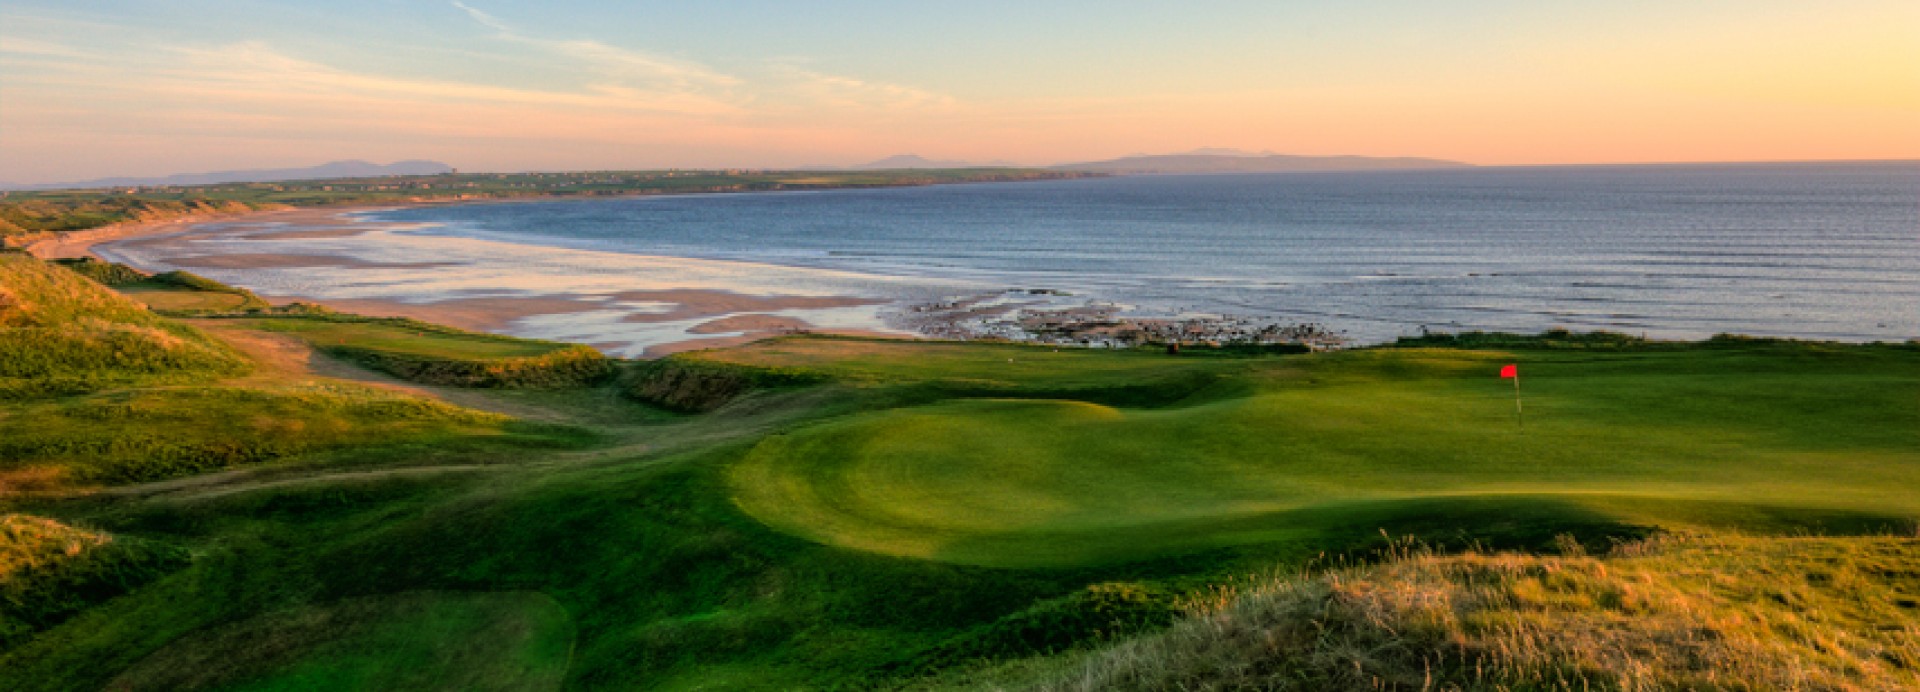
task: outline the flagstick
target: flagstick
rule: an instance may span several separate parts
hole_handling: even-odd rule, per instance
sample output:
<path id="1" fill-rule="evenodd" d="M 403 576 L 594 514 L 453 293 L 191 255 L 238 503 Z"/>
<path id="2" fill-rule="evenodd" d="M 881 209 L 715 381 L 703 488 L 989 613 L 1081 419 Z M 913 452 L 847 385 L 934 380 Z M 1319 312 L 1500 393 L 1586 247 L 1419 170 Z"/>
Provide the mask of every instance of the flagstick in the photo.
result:
<path id="1" fill-rule="evenodd" d="M 1521 397 L 1520 386 L 1520 379 L 1516 369 L 1513 379 L 1514 383 L 1516 399 L 1516 417 L 1519 428 L 1524 429 L 1524 416 Z"/>

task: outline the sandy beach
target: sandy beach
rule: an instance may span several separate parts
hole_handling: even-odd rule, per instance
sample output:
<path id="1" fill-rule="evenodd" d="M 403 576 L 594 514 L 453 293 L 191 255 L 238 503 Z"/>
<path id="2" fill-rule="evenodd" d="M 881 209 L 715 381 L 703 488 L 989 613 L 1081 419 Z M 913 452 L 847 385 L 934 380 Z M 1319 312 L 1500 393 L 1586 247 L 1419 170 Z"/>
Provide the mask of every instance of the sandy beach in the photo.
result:
<path id="1" fill-rule="evenodd" d="M 30 242 L 23 246 L 27 252 L 43 259 L 70 258 L 93 256 L 92 250 L 97 245 L 113 241 L 182 231 L 203 223 L 296 214 L 306 210 L 260 210 L 234 213 L 198 213 L 161 220 L 123 222 L 85 230 L 53 234 Z"/>
<path id="2" fill-rule="evenodd" d="M 827 273 L 740 263 L 574 252 L 546 261 L 543 276 L 572 270 L 590 275 L 584 280 L 548 280 L 525 276 L 482 277 L 500 272 L 498 255 L 553 255 L 554 250 L 501 243 L 478 243 L 408 234 L 418 226 L 372 221 L 360 215 L 395 208 L 387 205 L 375 207 L 275 210 L 121 224 L 39 240 L 27 248 L 42 258 L 90 256 L 151 271 L 187 270 L 250 289 L 277 305 L 301 301 L 357 314 L 406 317 L 468 329 L 589 343 L 617 355 L 652 357 L 692 349 L 727 346 L 800 331 L 906 336 L 912 333 L 886 328 L 877 311 L 897 301 L 885 295 L 809 290 L 821 277 L 802 275 L 800 283 L 784 280 L 789 275 Z M 489 261 L 460 256 L 479 249 Z"/>

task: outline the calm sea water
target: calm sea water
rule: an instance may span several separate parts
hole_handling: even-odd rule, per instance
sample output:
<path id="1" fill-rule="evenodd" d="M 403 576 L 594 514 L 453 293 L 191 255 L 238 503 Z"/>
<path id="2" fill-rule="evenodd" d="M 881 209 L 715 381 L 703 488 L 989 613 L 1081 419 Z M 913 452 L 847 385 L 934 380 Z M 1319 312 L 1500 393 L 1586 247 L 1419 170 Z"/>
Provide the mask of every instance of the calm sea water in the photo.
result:
<path id="1" fill-rule="evenodd" d="M 1516 168 L 1438 171 L 1145 177 L 897 189 L 610 199 L 415 208 L 380 213 L 379 220 L 430 223 L 423 233 L 606 252 L 737 260 L 1060 291 L 1130 305 L 1140 314 L 1221 313 L 1323 323 L 1366 342 L 1431 328 L 1533 331 L 1553 327 L 1615 330 L 1676 339 L 1724 332 L 1849 340 L 1897 340 L 1920 336 L 1920 163 Z"/>

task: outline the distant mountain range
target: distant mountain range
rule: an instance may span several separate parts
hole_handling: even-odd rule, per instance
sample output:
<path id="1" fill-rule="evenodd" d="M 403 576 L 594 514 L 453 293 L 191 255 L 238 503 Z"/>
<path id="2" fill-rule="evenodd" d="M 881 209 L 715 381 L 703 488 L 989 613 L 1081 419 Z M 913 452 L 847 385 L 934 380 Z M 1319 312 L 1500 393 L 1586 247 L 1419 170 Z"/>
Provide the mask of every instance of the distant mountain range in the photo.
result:
<path id="1" fill-rule="evenodd" d="M 842 166 L 830 165 L 816 165 L 800 167 L 796 170 L 884 170 L 929 169 L 980 168 L 991 167 L 1024 167 L 1019 164 L 1006 161 L 972 162 L 953 160 L 932 160 L 916 154 L 899 154 L 866 163 Z"/>
<path id="2" fill-rule="evenodd" d="M 1208 149 L 1182 154 L 1152 155 L 1136 155 L 1103 161 L 1052 166 L 1053 169 L 1118 174 L 1172 174 L 1395 170 L 1461 168 L 1472 166 L 1465 163 L 1438 159 L 1403 157 L 1331 156 L 1302 156 L 1275 154 L 1268 152 L 1248 153 L 1229 150 Z"/>
<path id="3" fill-rule="evenodd" d="M 243 182 L 261 182 L 345 178 L 376 177 L 394 175 L 435 175 L 452 171 L 453 167 L 445 163 L 421 160 L 412 160 L 383 165 L 357 160 L 345 160 L 302 168 L 235 170 L 148 178 L 117 177 L 67 183 L 17 185 L 0 184 L 7 189 L 28 190 L 197 185 Z"/>
<path id="4" fill-rule="evenodd" d="M 1138 154 L 1109 160 L 1048 166 L 1025 166 L 1005 161 L 974 162 L 930 159 L 914 154 L 900 154 L 853 166 L 808 166 L 798 170 L 877 170 L 1024 167 L 1116 174 L 1173 174 L 1432 169 L 1468 167 L 1472 164 L 1429 158 L 1347 156 L 1299 156 L 1215 148 L 1205 148 L 1177 154 Z M 33 190 L 205 185 L 209 184 L 376 177 L 395 175 L 436 175 L 452 171 L 454 167 L 437 161 L 411 160 L 382 165 L 358 160 L 347 160 L 300 168 L 234 170 L 144 178 L 120 177 L 52 184 L 20 184 L 0 183 L 0 189 Z"/>

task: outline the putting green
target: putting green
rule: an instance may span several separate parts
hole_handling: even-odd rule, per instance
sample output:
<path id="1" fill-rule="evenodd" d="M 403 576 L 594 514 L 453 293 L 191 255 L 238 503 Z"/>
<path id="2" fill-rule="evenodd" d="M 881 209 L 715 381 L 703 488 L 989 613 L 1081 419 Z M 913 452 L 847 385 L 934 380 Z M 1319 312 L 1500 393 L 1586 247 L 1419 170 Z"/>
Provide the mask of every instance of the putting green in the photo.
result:
<path id="1" fill-rule="evenodd" d="M 1408 350 L 1317 356 L 1290 372 L 1239 373 L 1250 385 L 1245 395 L 1172 409 L 1118 409 L 1078 401 L 974 399 L 866 414 L 805 428 L 761 442 L 728 473 L 736 505 L 769 525 L 816 541 L 893 555 L 997 566 L 1060 566 L 1149 557 L 1183 550 L 1284 540 L 1332 527 L 1415 514 L 1444 520 L 1455 504 L 1494 511 L 1596 516 L 1632 522 L 1740 524 L 1843 510 L 1896 520 L 1920 513 L 1920 399 L 1912 360 L 1810 364 L 1795 356 L 1713 353 L 1531 356 L 1527 364 L 1530 418 L 1522 429 L 1514 417 L 1511 387 L 1492 375 L 1508 354 Z M 1717 377 L 1721 368 L 1740 368 L 1740 378 Z"/>

